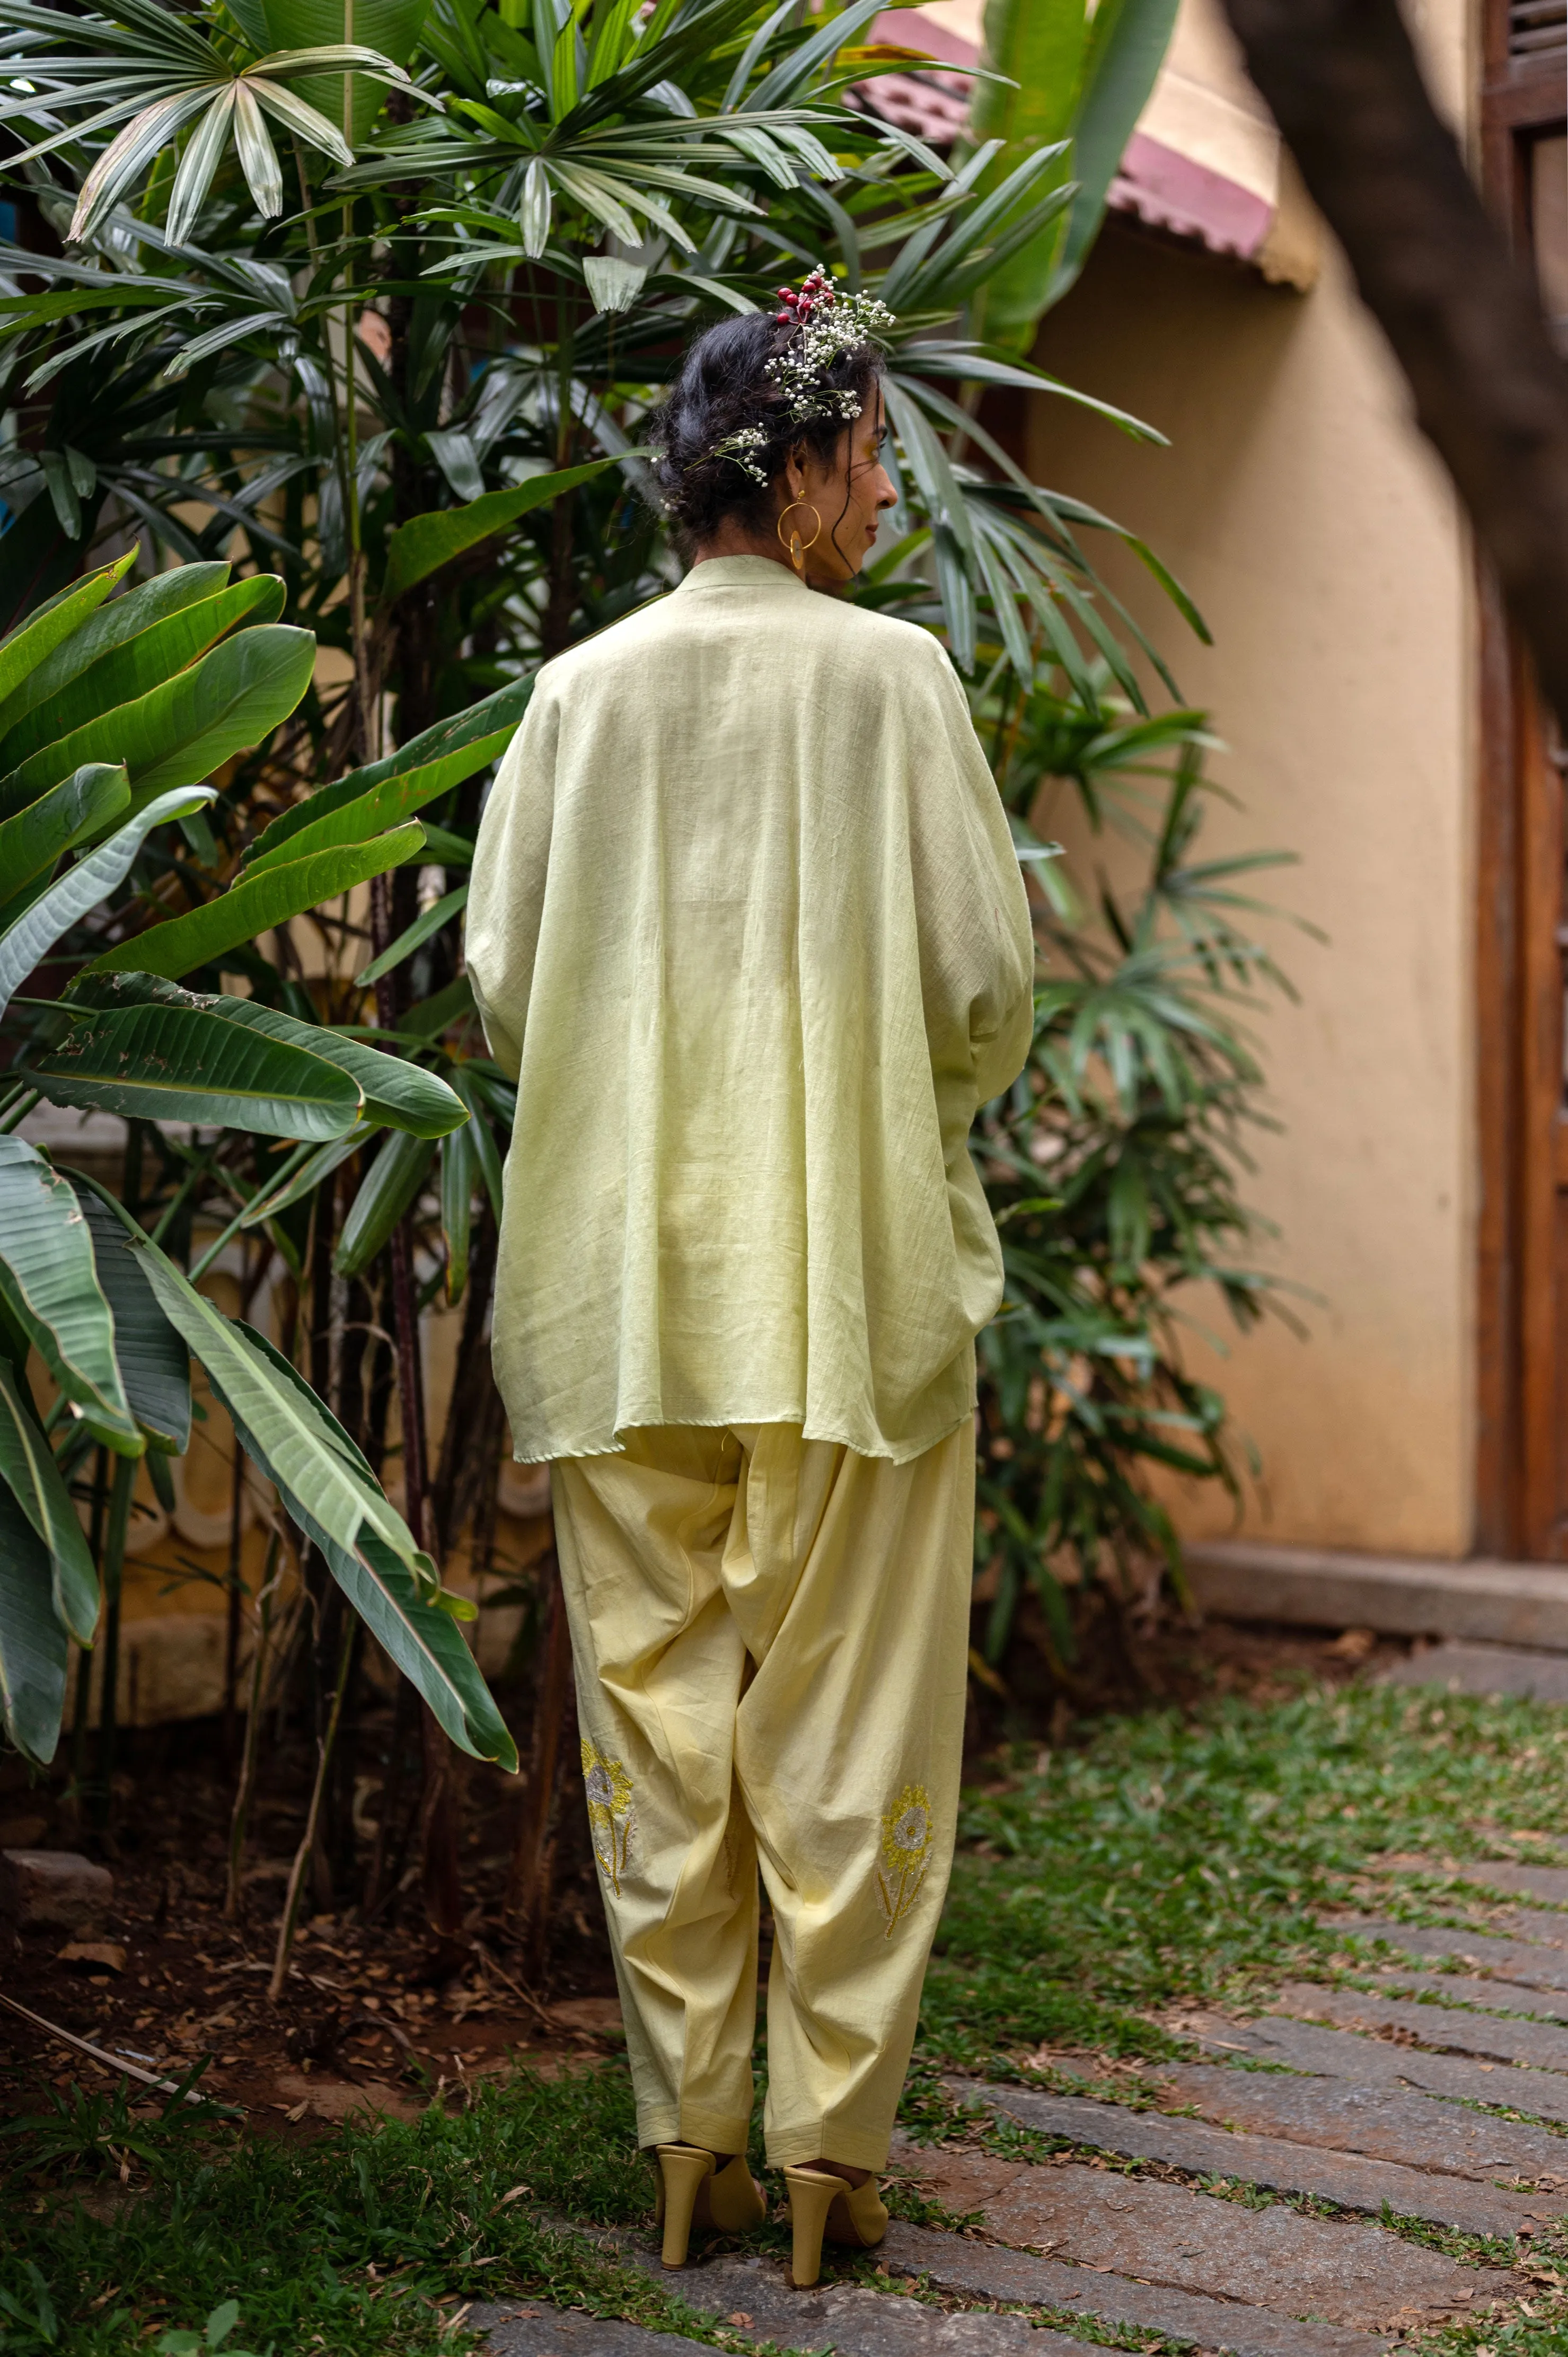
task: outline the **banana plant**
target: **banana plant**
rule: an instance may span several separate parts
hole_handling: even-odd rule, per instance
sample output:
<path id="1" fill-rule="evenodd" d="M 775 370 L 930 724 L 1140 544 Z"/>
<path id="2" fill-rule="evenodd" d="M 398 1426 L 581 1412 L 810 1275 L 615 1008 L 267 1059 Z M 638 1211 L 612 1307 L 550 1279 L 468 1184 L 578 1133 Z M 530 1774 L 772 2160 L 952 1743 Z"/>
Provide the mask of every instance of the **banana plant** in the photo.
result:
<path id="1" fill-rule="evenodd" d="M 971 119 L 977 142 L 997 142 L 987 184 L 994 187 L 1026 156 L 1053 153 L 1053 176 L 1069 199 L 1058 215 L 1019 243 L 987 278 L 974 310 L 991 339 L 1018 352 L 1026 350 L 1040 317 L 1069 290 L 1082 269 L 1101 225 L 1110 188 L 1168 47 L 1179 0 L 987 0 L 984 16 L 986 74 L 978 84 Z"/>
<path id="2" fill-rule="evenodd" d="M 70 1497 L 70 1472 L 84 1439 L 123 1462 L 182 1452 L 190 1434 L 189 1361 L 200 1363 L 246 1449 L 392 1660 L 410 1676 L 456 1743 L 514 1766 L 513 1746 L 461 1636 L 438 1574 L 342 1427 L 267 1338 L 220 1312 L 124 1206 L 15 1132 L 38 1100 L 293 1142 L 295 1165 L 329 1140 L 359 1149 L 380 1132 L 414 1140 L 423 1152 L 471 1120 L 467 1102 L 424 1066 L 244 996 L 182 989 L 173 977 L 216 971 L 257 932 L 424 849 L 423 830 L 406 818 L 431 780 L 428 763 L 396 803 L 368 787 L 375 816 L 324 844 L 308 834 L 238 880 L 213 873 L 210 815 L 221 797 L 203 777 L 283 724 L 307 690 L 316 652 L 309 634 L 276 623 L 282 586 L 265 574 L 230 586 L 226 565 L 190 565 L 120 591 L 135 551 L 46 604 L 0 646 L 0 1007 L 27 1011 L 31 1036 L 9 1071 L 0 1122 L 0 1712 L 11 1741 L 40 1765 L 54 1755 L 63 1710 L 68 1642 L 91 1645 L 99 1620 L 99 1584 Z M 34 1353 L 55 1396 L 45 1408 L 27 1372 Z M 184 830 L 186 857 L 156 852 L 172 826 Z M 48 997 L 22 996 L 30 979 L 54 980 L 71 974 Z M 165 889 L 171 877 L 191 905 L 173 914 Z M 485 759 L 498 741 L 481 727 L 476 740 Z M 140 873 L 144 889 L 114 899 Z"/>

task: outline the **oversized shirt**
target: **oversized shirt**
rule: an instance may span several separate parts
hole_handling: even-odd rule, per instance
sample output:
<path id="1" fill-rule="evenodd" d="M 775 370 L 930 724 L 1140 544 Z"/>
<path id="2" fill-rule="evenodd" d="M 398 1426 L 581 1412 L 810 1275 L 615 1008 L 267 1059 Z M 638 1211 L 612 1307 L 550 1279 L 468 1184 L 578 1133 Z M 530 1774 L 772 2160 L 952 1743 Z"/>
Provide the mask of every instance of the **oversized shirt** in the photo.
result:
<path id="1" fill-rule="evenodd" d="M 1002 1298 L 1001 1252 L 966 1139 L 975 1112 L 1021 1071 L 1031 1040 L 1033 944 L 1026 894 L 1005 817 L 947 654 L 919 628 L 811 591 L 770 559 L 738 555 L 699 564 L 672 593 L 546 665 L 500 769 L 479 829 L 467 911 L 467 962 L 492 1055 L 520 1087 L 506 1177 L 494 1326 L 495 1368 L 521 1461 L 610 1453 L 638 1426 L 793 1422 L 816 1437 L 901 1463 L 936 1443 L 973 1407 L 975 1335 Z"/>

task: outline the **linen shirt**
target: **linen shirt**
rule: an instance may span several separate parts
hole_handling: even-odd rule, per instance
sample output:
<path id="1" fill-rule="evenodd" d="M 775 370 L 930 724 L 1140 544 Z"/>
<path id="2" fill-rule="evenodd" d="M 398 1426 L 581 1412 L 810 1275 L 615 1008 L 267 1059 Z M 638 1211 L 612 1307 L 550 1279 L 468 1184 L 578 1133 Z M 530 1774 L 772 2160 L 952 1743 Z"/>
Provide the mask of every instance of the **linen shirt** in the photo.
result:
<path id="1" fill-rule="evenodd" d="M 944 1437 L 973 1407 L 974 1337 L 1002 1298 L 1001 1252 L 966 1139 L 976 1109 L 1016 1077 L 1031 1042 L 1034 948 L 1026 895 L 1008 826 L 957 678 L 938 641 L 917 627 L 811 591 L 770 559 L 739 555 L 697 565 L 675 591 L 544 666 L 486 807 L 475 853 L 467 928 L 467 962 L 492 1055 L 520 1086 L 507 1168 L 492 1348 L 518 1458 L 527 1462 L 613 1452 L 636 1427 L 788 1422 L 865 1455 L 907 1461 Z"/>

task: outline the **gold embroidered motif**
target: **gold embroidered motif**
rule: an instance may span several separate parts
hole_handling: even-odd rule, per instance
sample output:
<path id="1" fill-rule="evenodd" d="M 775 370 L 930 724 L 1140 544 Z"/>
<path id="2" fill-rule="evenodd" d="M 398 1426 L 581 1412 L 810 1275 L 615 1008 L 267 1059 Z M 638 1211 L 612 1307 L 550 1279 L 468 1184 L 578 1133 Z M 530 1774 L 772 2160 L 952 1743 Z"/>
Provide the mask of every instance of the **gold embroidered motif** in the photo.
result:
<path id="1" fill-rule="evenodd" d="M 580 1748 L 594 1851 L 618 1898 L 632 1824 L 631 1806 L 632 1782 L 620 1761 L 608 1759 L 585 1738 Z"/>
<path id="2" fill-rule="evenodd" d="M 883 1818 L 882 1863 L 876 1869 L 876 1892 L 887 1921 L 886 1938 L 913 1906 L 928 1869 L 933 1837 L 930 1799 L 924 1786 L 910 1783 L 902 1790 L 890 1812 Z"/>

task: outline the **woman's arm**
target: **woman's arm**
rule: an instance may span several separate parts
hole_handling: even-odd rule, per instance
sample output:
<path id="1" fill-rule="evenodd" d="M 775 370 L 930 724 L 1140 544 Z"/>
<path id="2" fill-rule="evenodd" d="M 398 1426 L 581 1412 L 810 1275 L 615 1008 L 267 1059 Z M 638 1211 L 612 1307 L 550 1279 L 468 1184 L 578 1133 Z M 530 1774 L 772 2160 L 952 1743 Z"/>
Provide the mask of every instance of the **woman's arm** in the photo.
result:
<path id="1" fill-rule="evenodd" d="M 523 1040 L 542 909 L 553 818 L 557 718 L 549 692 L 538 688 L 503 759 L 481 820 L 475 849 L 466 928 L 466 963 L 491 1056 L 513 1080 L 521 1071 Z"/>
<path id="2" fill-rule="evenodd" d="M 917 722 L 919 773 L 911 814 L 922 974 L 936 1065 L 962 1061 L 972 1071 L 977 1106 L 1001 1093 L 1025 1066 L 1032 1039 L 1035 947 L 1027 898 L 1004 809 L 973 726 L 961 686 L 940 646 L 931 640 Z"/>

